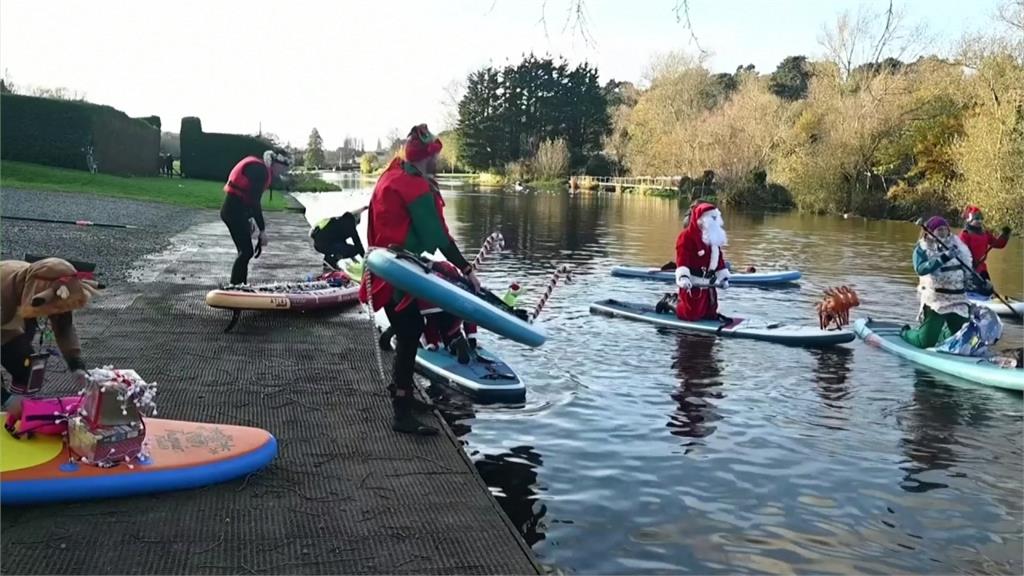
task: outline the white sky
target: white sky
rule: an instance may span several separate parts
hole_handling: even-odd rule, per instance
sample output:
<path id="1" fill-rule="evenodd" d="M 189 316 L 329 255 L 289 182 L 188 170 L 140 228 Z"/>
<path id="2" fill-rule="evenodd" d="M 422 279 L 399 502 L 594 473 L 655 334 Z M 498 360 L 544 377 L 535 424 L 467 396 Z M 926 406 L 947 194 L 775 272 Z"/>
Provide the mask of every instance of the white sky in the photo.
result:
<path id="1" fill-rule="evenodd" d="M 0 70 L 18 85 L 63 86 L 85 92 L 89 101 L 111 105 L 133 116 L 160 115 L 165 130 L 178 132 L 181 116 L 200 116 L 206 131 L 253 133 L 260 127 L 302 147 L 312 127 L 318 127 L 328 149 L 340 146 L 345 135 L 362 137 L 369 148 L 394 128 L 404 134 L 411 125 L 425 121 L 436 131 L 442 128 L 446 84 L 481 66 L 517 60 L 524 53 L 563 55 L 575 62 L 586 59 L 598 66 L 603 82 L 611 78 L 638 81 L 653 54 L 679 49 L 695 50 L 685 26 L 677 22 L 673 9 L 677 0 L 586 0 L 590 44 L 565 25 L 571 0 L 405 0 L 312 2 L 304 0 L 107 1 L 103 0 L 4 0 L 0 5 Z M 709 65 L 716 71 L 733 71 L 738 64 L 754 63 L 761 72 L 769 72 L 787 55 L 819 56 L 821 28 L 844 10 L 885 9 L 886 0 L 690 0 L 692 22 L 702 47 L 714 54 Z M 962 33 L 987 28 L 999 0 L 905 0 L 896 4 L 907 12 L 908 20 L 925 24 L 932 36 L 928 52 L 945 53 Z M 546 30 L 540 19 L 545 6 Z"/>

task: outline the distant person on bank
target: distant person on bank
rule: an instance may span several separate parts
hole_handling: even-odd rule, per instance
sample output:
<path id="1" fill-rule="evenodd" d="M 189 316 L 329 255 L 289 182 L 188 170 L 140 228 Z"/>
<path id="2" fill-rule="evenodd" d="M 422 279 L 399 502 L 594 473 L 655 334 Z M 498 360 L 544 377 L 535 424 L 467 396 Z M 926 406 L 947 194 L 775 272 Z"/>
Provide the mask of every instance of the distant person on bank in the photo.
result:
<path id="1" fill-rule="evenodd" d="M 271 185 L 273 179 L 286 173 L 292 164 L 288 156 L 267 149 L 262 159 L 253 156 L 249 156 L 239 161 L 231 171 L 227 182 L 224 186 L 225 196 L 221 211 L 221 218 L 227 227 L 238 253 L 231 272 L 230 283 L 234 285 L 247 283 L 249 262 L 253 257 L 258 258 L 267 243 L 266 229 L 261 206 L 262 195 Z M 255 249 L 253 245 L 250 217 L 255 223 L 259 231 Z"/>

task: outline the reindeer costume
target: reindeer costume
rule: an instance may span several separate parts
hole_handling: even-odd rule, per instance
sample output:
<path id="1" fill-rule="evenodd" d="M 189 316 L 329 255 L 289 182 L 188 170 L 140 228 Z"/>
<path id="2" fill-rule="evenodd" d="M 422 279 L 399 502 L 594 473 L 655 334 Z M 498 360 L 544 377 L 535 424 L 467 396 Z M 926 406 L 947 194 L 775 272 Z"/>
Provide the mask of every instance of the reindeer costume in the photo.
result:
<path id="1" fill-rule="evenodd" d="M 12 375 L 11 390 L 4 389 L 2 402 L 6 403 L 10 393 L 26 393 L 31 364 L 30 360 L 34 352 L 32 339 L 37 330 L 37 317 L 48 317 L 56 342 L 69 370 L 84 373 L 85 366 L 81 358 L 81 347 L 73 324 L 72 311 L 86 306 L 95 289 L 95 283 L 87 279 L 68 262 L 57 258 L 46 258 L 30 264 L 22 261 L 0 261 L 0 337 L 2 341 L 2 366 Z"/>

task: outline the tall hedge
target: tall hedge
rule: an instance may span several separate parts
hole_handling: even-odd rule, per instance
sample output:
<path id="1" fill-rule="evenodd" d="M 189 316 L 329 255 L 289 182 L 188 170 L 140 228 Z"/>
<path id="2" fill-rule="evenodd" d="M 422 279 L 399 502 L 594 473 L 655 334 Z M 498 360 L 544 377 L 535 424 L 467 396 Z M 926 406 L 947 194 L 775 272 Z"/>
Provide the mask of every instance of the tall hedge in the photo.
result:
<path id="1" fill-rule="evenodd" d="M 234 165 L 244 157 L 251 155 L 261 158 L 264 152 L 272 146 L 267 142 L 255 137 L 231 134 L 203 132 L 200 118 L 194 117 L 184 117 L 181 123 L 180 139 L 181 157 L 181 170 L 184 176 L 191 178 L 225 181 Z"/>
<path id="2" fill-rule="evenodd" d="M 3 94 L 0 98 L 0 158 L 82 170 L 90 169 L 87 160 L 89 147 L 99 172 L 121 175 L 155 176 L 158 171 L 160 131 L 148 122 L 131 118 L 115 108 L 78 101 L 69 101 L 8 94 Z"/>

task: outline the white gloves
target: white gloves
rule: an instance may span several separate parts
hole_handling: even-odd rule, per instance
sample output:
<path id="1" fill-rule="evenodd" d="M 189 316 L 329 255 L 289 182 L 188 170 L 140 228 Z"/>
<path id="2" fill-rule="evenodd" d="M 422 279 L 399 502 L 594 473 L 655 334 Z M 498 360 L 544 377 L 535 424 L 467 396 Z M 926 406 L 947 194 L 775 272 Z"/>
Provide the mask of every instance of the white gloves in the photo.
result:
<path id="1" fill-rule="evenodd" d="M 688 268 L 684 266 L 676 268 L 675 273 L 676 285 L 681 289 L 689 291 L 693 286 L 690 276 L 690 272 Z"/>
<path id="2" fill-rule="evenodd" d="M 728 280 L 731 276 L 730 272 L 727 268 L 723 268 L 715 273 L 716 287 L 721 288 L 728 288 L 729 284 Z"/>
<path id="3" fill-rule="evenodd" d="M 72 372 L 73 379 L 76 386 L 80 388 L 84 388 L 88 382 L 88 374 L 86 370 L 82 369 L 77 369 Z"/>

